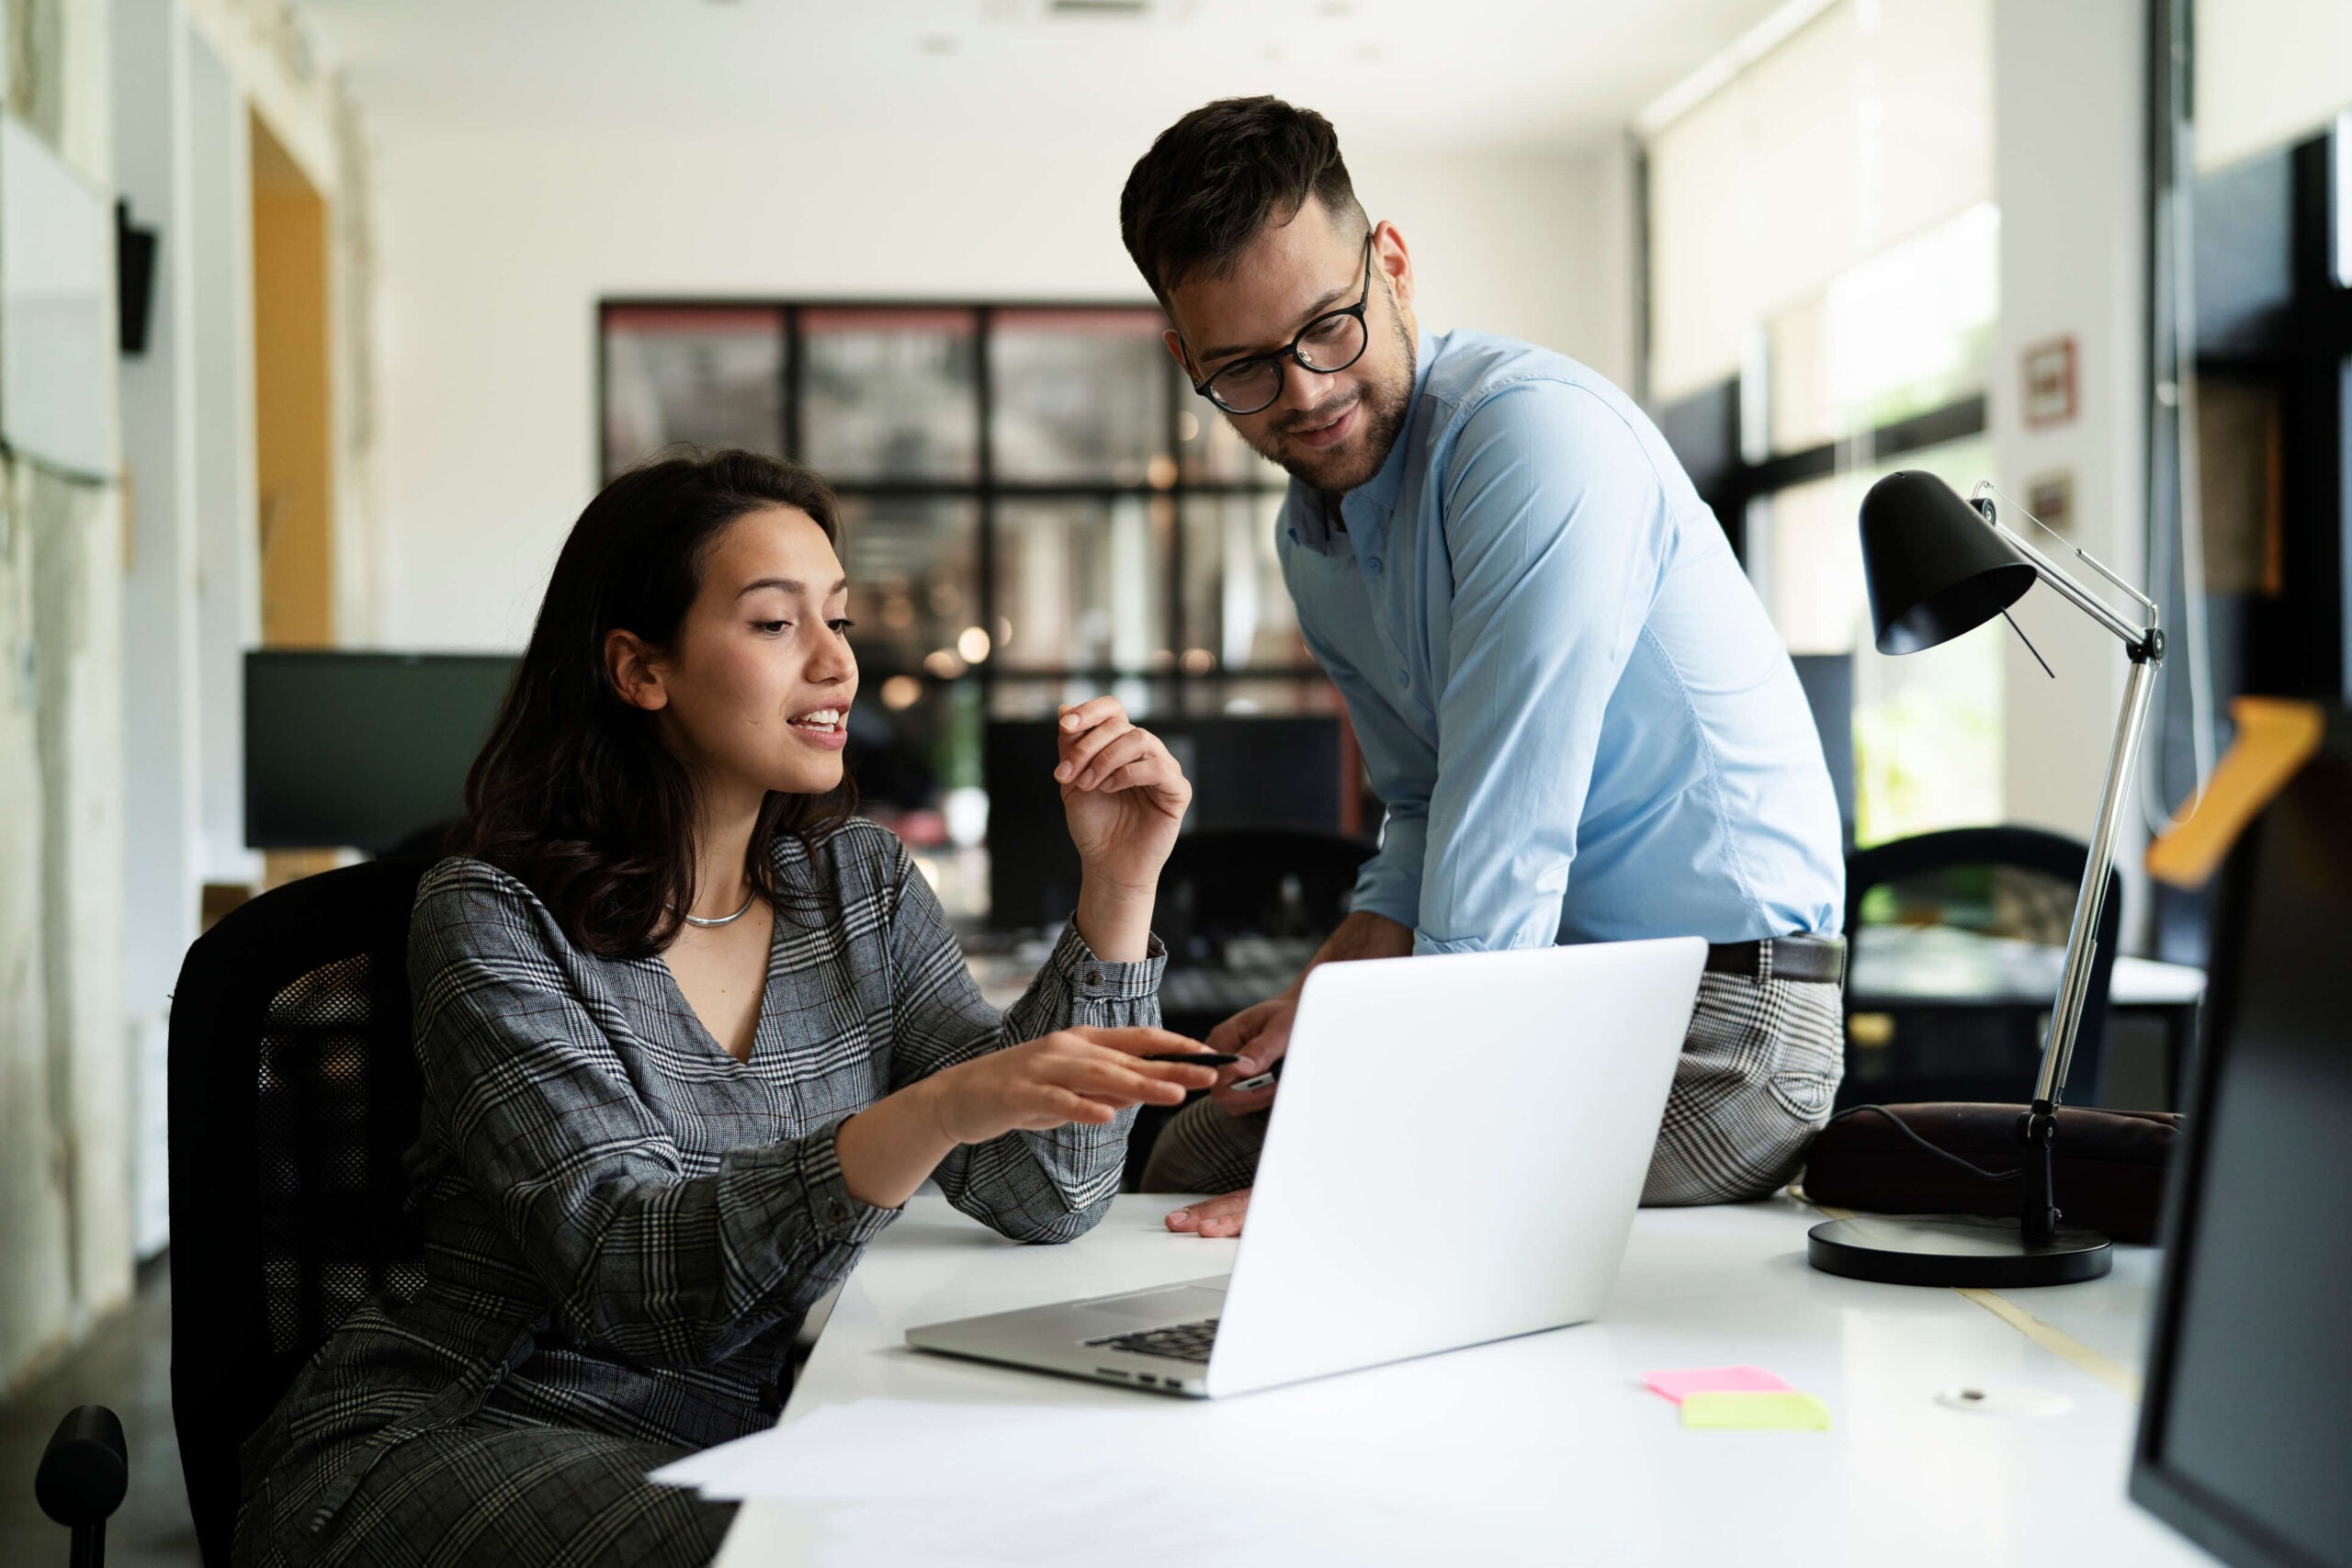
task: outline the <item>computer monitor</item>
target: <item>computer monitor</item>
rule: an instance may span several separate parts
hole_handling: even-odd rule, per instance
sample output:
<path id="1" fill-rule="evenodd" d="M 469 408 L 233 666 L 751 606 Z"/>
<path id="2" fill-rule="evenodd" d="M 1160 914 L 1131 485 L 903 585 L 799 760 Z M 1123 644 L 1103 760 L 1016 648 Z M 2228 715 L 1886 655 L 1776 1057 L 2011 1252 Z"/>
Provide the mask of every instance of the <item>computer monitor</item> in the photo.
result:
<path id="1" fill-rule="evenodd" d="M 1340 822 L 1340 736 L 1336 715 L 1148 717 L 1140 721 L 1162 739 L 1194 786 L 1194 800 L 1184 829 L 1302 827 L 1336 832 Z M 1056 926 L 1074 909 L 1080 867 L 1067 831 L 1058 785 L 1052 776 L 1057 756 L 1055 719 L 990 719 L 984 742 L 984 776 L 989 805 L 990 925 L 1004 931 Z"/>
<path id="2" fill-rule="evenodd" d="M 271 650 L 249 651 L 245 660 L 245 830 L 248 846 L 260 849 L 354 847 L 379 854 L 421 830 L 461 815 L 465 776 L 490 730 L 517 661 L 513 656 Z"/>
<path id="3" fill-rule="evenodd" d="M 2130 1488 L 2133 1499 L 2230 1564 L 2305 1568 L 2352 1562 L 2352 719 L 2335 715 L 2324 747 L 2248 829 L 2233 852 L 2217 904 L 2205 1022 L 2166 1217 L 2165 1256 Z"/>

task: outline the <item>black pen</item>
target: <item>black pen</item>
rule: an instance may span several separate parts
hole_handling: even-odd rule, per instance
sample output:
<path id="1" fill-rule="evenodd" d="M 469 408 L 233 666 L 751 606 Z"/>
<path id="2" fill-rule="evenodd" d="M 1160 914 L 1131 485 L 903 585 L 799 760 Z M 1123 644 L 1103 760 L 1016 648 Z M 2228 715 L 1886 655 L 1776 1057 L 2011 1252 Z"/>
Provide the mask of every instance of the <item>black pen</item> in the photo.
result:
<path id="1" fill-rule="evenodd" d="M 1205 1051 L 1204 1052 L 1159 1053 L 1146 1055 L 1141 1059 L 1146 1061 L 1173 1063 L 1215 1067 L 1227 1066 L 1240 1059 L 1238 1055 L 1232 1054 Z"/>

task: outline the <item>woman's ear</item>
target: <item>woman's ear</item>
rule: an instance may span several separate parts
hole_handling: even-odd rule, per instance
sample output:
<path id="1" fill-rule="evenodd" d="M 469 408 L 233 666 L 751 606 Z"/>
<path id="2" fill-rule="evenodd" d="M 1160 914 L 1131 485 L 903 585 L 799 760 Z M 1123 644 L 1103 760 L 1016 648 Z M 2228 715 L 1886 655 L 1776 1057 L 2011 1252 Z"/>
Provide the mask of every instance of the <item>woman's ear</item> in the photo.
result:
<path id="1" fill-rule="evenodd" d="M 615 691 L 623 702 L 650 713 L 666 707 L 668 698 L 654 650 L 635 634 L 617 627 L 607 634 L 604 649 L 608 676 Z"/>

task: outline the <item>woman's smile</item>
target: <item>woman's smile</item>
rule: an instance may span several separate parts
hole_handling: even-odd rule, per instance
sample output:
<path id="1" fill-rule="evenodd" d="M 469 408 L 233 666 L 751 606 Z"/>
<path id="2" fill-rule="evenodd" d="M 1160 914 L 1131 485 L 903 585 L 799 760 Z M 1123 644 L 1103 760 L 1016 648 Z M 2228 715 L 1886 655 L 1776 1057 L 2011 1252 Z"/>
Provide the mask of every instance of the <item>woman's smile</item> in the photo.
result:
<path id="1" fill-rule="evenodd" d="M 788 727 L 806 743 L 829 750 L 840 750 L 846 743 L 847 704 L 835 701 L 824 706 L 806 711 L 787 720 Z"/>

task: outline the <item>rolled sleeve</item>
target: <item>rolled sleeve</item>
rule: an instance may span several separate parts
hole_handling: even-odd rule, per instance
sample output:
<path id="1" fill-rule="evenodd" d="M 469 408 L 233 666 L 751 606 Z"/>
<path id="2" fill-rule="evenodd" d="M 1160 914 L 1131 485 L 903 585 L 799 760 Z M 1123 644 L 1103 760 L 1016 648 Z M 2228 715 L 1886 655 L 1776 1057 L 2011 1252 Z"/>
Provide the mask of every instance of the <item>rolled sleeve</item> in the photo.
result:
<path id="1" fill-rule="evenodd" d="M 1418 921 L 1428 826 L 1426 818 L 1418 807 L 1409 812 L 1392 807 L 1385 817 L 1379 852 L 1365 862 L 1359 874 L 1351 906 L 1352 911 L 1375 913 L 1410 930 Z"/>

